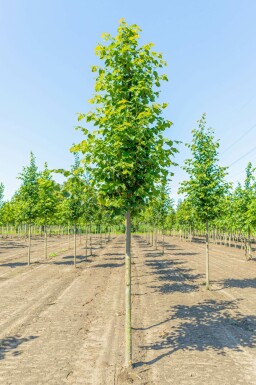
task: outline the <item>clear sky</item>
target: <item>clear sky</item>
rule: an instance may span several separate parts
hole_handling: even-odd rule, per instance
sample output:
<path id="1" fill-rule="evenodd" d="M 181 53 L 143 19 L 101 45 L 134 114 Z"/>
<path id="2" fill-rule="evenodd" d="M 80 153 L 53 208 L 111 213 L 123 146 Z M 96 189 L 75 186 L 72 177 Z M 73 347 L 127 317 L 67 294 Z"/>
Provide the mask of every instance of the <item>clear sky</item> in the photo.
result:
<path id="1" fill-rule="evenodd" d="M 69 167 L 73 160 L 69 150 L 70 146 L 81 139 L 81 134 L 75 130 L 77 112 L 86 112 L 90 107 L 87 102 L 93 92 L 94 76 L 89 67 L 97 62 L 93 50 L 103 32 L 116 33 L 119 19 L 124 17 L 129 24 L 136 23 L 142 28 L 142 42 L 154 42 L 156 50 L 162 52 L 168 64 L 167 72 L 169 80 L 162 90 L 162 99 L 170 103 L 166 115 L 174 124 L 166 136 L 185 142 L 191 140 L 191 132 L 203 112 L 207 113 L 208 125 L 215 128 L 216 136 L 221 141 L 220 160 L 222 165 L 231 166 L 229 180 L 236 181 L 243 178 L 243 171 L 249 160 L 256 164 L 256 4 L 256 0 L 157 0 L 131 0 L 124 2 L 117 0 L 43 0 L 0 0 L 0 179 L 5 185 L 5 198 L 9 199 L 21 183 L 15 177 L 29 161 L 29 151 L 34 151 L 40 169 L 46 160 L 51 168 Z M 185 178 L 184 172 L 177 167 L 171 188 L 175 197 L 179 182 Z M 189 153 L 183 144 L 176 160 L 181 165 Z"/>

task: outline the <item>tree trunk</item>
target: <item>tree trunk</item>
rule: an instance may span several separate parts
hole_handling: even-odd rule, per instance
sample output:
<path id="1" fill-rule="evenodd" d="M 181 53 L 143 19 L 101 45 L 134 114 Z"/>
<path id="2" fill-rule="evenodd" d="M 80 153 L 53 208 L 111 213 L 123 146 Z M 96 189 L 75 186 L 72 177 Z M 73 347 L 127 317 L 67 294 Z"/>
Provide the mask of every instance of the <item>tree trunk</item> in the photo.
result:
<path id="1" fill-rule="evenodd" d="M 28 228 L 29 228 L 28 243 L 28 266 L 30 265 L 31 249 L 31 225 L 29 224 Z"/>
<path id="2" fill-rule="evenodd" d="M 47 227 L 45 222 L 44 227 L 44 233 L 45 239 L 44 244 L 45 258 L 46 260 L 47 258 L 47 245 L 48 247 L 47 242 Z"/>
<path id="3" fill-rule="evenodd" d="M 162 240 L 163 252 L 163 256 L 165 252 L 165 244 L 164 231 L 164 227 L 162 230 Z"/>
<path id="4" fill-rule="evenodd" d="M 86 236 L 86 259 L 87 261 L 88 249 L 87 251 L 88 245 L 88 228 L 86 224 L 85 228 Z"/>
<path id="5" fill-rule="evenodd" d="M 68 223 L 68 250 L 70 250 L 70 226 Z"/>
<path id="6" fill-rule="evenodd" d="M 210 287 L 209 276 L 209 236 L 208 223 L 208 219 L 206 222 L 206 288 L 208 291 Z"/>
<path id="7" fill-rule="evenodd" d="M 76 269 L 76 222 L 74 222 L 74 266 Z"/>
<path id="8" fill-rule="evenodd" d="M 92 256 L 92 227 L 90 222 L 90 256 Z"/>
<path id="9" fill-rule="evenodd" d="M 252 258 L 252 253 L 251 242 L 251 238 L 250 229 L 248 226 L 248 234 L 247 249 L 247 260 L 251 260 Z"/>
<path id="10" fill-rule="evenodd" d="M 125 277 L 125 333 L 126 337 L 125 354 L 125 363 L 126 367 L 132 367 L 132 340 L 131 317 L 131 215 L 130 211 L 127 211 L 126 216 L 126 238 L 125 261 L 125 268 L 126 272 Z"/>
<path id="11" fill-rule="evenodd" d="M 100 248 L 104 247 L 103 246 L 102 239 L 103 241 L 102 236 L 102 229 L 100 224 L 99 228 L 100 236 Z"/>

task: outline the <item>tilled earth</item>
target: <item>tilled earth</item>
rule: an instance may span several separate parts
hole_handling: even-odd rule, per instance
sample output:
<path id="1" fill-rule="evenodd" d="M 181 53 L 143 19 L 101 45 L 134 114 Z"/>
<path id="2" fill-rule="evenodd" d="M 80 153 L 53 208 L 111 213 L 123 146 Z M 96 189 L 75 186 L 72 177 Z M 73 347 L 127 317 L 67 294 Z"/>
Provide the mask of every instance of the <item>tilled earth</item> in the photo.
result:
<path id="1" fill-rule="evenodd" d="M 184 242 L 170 237 L 165 239 L 166 246 L 164 255 L 160 244 L 157 250 L 139 236 L 133 236 L 132 246 L 133 298 L 133 353 L 134 369 L 130 372 L 124 371 L 124 235 L 119 235 L 100 246 L 99 238 L 93 237 L 93 254 L 86 259 L 85 239 L 78 240 L 77 269 L 73 267 L 72 250 L 68 250 L 68 243 L 65 237 L 49 239 L 49 249 L 55 256 L 45 261 L 43 257 L 43 240 L 37 239 L 32 242 L 32 266 L 26 266 L 27 245 L 23 241 L 1 240 L 0 253 L 0 385 L 43 384 L 123 385 L 132 383 L 138 385 L 200 385 L 206 383 L 210 385 L 256 385 L 256 261 L 245 262 L 242 250 L 212 245 L 210 260 L 211 290 L 205 290 L 204 271 L 205 266 L 204 245 Z"/>

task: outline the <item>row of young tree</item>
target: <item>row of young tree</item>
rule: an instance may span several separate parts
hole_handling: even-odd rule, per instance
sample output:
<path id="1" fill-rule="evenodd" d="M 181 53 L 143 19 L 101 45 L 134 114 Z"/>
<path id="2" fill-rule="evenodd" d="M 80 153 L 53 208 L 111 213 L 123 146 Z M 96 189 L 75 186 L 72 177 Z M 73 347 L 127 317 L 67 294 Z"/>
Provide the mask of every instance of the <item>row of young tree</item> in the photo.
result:
<path id="1" fill-rule="evenodd" d="M 35 156 L 31 152 L 29 165 L 24 168 L 18 177 L 21 181 L 21 185 L 10 201 L 3 201 L 4 187 L 2 183 L 0 186 L 0 223 L 2 236 L 15 235 L 20 237 L 23 236 L 28 239 L 28 264 L 30 264 L 31 244 L 31 228 L 40 228 L 40 234 L 44 235 L 45 243 L 44 252 L 47 259 L 47 243 L 48 233 L 54 226 L 58 226 L 59 230 L 64 227 L 67 234 L 73 233 L 75 242 L 78 231 L 92 232 L 93 226 L 95 231 L 106 231 L 111 226 L 118 224 L 118 216 L 114 217 L 114 213 L 107 208 L 99 205 L 96 190 L 90 186 L 89 179 L 81 165 L 78 155 L 76 153 L 74 163 L 69 170 L 49 170 L 46 163 L 43 170 L 39 172 L 36 162 Z M 65 181 L 61 184 L 56 182 L 53 177 L 53 173 L 60 173 L 65 176 Z M 74 249 L 74 262 L 76 255 L 76 246 Z"/>

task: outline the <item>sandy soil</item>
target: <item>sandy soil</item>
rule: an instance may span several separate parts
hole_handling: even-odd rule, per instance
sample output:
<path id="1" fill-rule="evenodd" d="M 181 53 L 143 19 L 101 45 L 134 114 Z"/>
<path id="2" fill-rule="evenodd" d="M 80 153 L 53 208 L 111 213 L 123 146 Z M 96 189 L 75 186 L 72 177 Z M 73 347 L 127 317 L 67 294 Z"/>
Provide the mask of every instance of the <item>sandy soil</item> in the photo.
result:
<path id="1" fill-rule="evenodd" d="M 245 262 L 243 251 L 219 246 L 211 246 L 211 290 L 207 291 L 204 285 L 204 245 L 182 242 L 174 238 L 167 238 L 165 254 L 149 245 L 140 236 L 133 236 L 133 348 L 134 368 L 132 372 L 127 372 L 123 369 L 124 335 L 124 235 L 119 235 L 99 248 L 99 239 L 94 239 L 93 256 L 85 260 L 85 239 L 78 247 L 78 267 L 74 270 L 71 250 L 67 250 L 67 238 L 52 238 L 49 242 L 49 253 L 54 252 L 58 255 L 44 262 L 42 240 L 33 241 L 32 266 L 26 266 L 26 243 L 1 239 L 0 256 L 0 385 L 44 384 L 123 385 L 132 383 L 138 385 L 200 385 L 206 383 L 210 385 L 256 385 L 256 261 Z"/>

